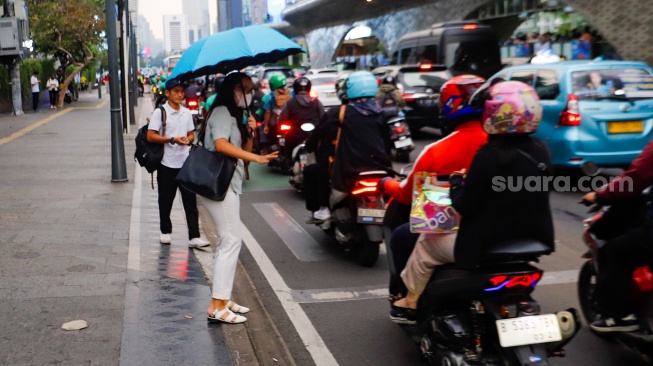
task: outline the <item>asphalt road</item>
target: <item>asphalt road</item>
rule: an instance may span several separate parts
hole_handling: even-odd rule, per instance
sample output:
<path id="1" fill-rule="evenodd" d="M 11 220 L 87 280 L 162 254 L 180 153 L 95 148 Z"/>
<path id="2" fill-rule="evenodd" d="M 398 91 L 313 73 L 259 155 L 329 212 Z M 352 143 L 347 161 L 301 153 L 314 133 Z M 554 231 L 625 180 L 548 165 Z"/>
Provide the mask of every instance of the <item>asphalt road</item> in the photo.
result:
<path id="1" fill-rule="evenodd" d="M 245 228 L 243 253 L 241 259 L 295 359 L 297 365 L 420 365 L 419 353 L 404 331 L 388 319 L 387 286 L 388 275 L 384 248 L 377 264 L 369 269 L 358 265 L 332 240 L 316 226 L 304 224 L 309 215 L 305 209 L 302 195 L 291 188 L 286 178 L 265 167 L 252 165 L 250 169 L 252 180 L 245 183 L 245 191 L 241 201 L 241 215 Z M 585 208 L 577 204 L 582 192 L 551 193 L 551 198 L 557 241 L 556 253 L 541 259 L 540 267 L 545 270 L 545 276 L 532 295 L 541 304 L 543 312 L 553 312 L 571 307 L 579 308 L 576 292 L 576 277 L 583 261 L 584 246 L 581 241 L 582 219 L 587 216 Z M 551 365 L 644 365 L 636 355 L 617 344 L 597 337 L 583 323 L 583 328 L 566 348 L 568 357 L 551 359 Z M 417 147 L 410 157 L 415 158 L 423 146 L 433 141 L 437 135 L 422 131 L 416 138 Z"/>

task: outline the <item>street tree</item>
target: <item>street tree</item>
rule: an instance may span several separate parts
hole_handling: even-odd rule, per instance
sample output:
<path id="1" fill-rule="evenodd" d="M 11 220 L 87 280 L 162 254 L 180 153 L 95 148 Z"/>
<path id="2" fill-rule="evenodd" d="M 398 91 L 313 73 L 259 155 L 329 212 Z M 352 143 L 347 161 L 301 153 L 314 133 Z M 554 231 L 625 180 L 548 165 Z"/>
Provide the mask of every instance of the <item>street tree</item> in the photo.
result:
<path id="1" fill-rule="evenodd" d="M 27 0 L 30 29 L 34 43 L 35 51 L 47 56 L 51 56 L 59 61 L 64 78 L 61 85 L 56 105 L 62 106 L 66 90 L 77 74 L 90 64 L 97 54 L 105 41 L 104 37 L 106 26 L 104 11 L 104 0 Z M 66 75 L 65 71 L 69 66 L 73 66 L 71 74 Z"/>

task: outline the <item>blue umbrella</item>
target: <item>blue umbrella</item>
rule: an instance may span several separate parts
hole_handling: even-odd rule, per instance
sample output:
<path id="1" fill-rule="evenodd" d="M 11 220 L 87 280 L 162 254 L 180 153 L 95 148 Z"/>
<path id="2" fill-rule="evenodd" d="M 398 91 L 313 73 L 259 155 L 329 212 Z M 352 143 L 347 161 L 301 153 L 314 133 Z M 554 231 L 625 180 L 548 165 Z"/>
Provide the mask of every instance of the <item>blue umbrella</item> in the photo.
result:
<path id="1" fill-rule="evenodd" d="M 188 79 L 209 74 L 224 73 L 249 66 L 278 61 L 288 56 L 306 52 L 300 46 L 279 32 L 269 27 L 257 25 L 247 26 L 248 27 L 236 28 L 211 35 L 194 43 L 185 51 L 169 77 L 170 79 L 175 78 Z"/>

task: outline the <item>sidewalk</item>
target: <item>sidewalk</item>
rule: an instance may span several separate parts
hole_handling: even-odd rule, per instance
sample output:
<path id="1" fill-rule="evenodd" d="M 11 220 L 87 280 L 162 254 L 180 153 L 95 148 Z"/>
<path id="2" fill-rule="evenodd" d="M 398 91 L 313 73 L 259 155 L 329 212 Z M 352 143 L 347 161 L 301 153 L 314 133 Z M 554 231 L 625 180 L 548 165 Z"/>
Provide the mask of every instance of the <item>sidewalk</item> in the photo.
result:
<path id="1" fill-rule="evenodd" d="M 124 183 L 111 183 L 111 148 L 109 98 L 105 93 L 100 101 L 96 94 L 80 93 L 79 101 L 68 104 L 61 110 L 44 110 L 18 117 L 0 115 L 0 325 L 0 365 L 37 365 L 52 364 L 75 365 L 257 365 L 244 325 L 224 326 L 206 323 L 206 309 L 210 296 L 208 284 L 197 255 L 211 263 L 212 251 L 188 250 L 184 213 L 178 198 L 173 209 L 173 245 L 159 245 L 157 194 L 150 186 L 150 175 L 133 163 L 134 139 L 137 127 L 131 125 L 131 134 L 124 135 L 125 157 L 129 181 Z M 89 327 L 79 331 L 65 331 L 60 328 L 63 323 L 78 319 L 89 321 Z M 140 103 L 136 116 L 148 116 L 151 106 L 148 100 Z M 226 345 L 247 342 L 250 355 L 242 347 L 235 351 Z M 202 233 L 210 238 L 215 247 L 215 238 Z"/>

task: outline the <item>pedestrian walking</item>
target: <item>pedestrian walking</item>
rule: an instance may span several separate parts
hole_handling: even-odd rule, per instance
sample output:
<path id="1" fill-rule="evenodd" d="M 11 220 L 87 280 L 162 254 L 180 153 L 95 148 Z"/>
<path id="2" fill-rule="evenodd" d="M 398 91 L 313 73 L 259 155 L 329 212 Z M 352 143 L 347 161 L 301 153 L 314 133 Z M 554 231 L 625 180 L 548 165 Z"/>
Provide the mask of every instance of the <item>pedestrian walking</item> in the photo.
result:
<path id="1" fill-rule="evenodd" d="M 169 100 L 162 106 L 165 113 L 164 116 L 160 108 L 155 109 L 151 116 L 147 138 L 149 142 L 164 144 L 164 154 L 160 166 L 157 170 L 158 199 L 160 222 L 160 244 L 171 244 L 172 225 L 170 215 L 177 189 L 180 191 L 188 229 L 189 247 L 194 248 L 209 246 L 209 242 L 200 238 L 197 203 L 196 195 L 182 187 L 176 181 L 176 177 L 189 154 L 190 146 L 194 139 L 194 125 L 191 112 L 181 105 L 184 98 L 185 85 L 177 79 L 171 79 L 166 84 L 166 95 Z M 161 135 L 163 124 L 165 117 L 165 133 Z"/>
<path id="2" fill-rule="evenodd" d="M 266 155 L 259 155 L 252 153 L 253 141 L 252 135 L 256 124 L 254 117 L 245 112 L 252 100 L 254 86 L 251 78 L 241 73 L 232 73 L 227 76 L 222 83 L 216 99 L 209 112 L 204 146 L 211 151 L 215 151 L 239 159 L 229 188 L 223 201 L 214 201 L 200 196 L 199 200 L 208 211 L 214 222 L 218 237 L 218 244 L 214 259 L 214 271 L 211 302 L 208 308 L 208 320 L 212 322 L 241 323 L 248 319 L 244 316 L 233 313 L 246 314 L 250 309 L 231 301 L 231 297 L 237 263 L 242 241 L 240 214 L 240 196 L 242 192 L 242 182 L 245 175 L 244 161 L 256 162 L 260 164 L 266 164 L 277 157 L 278 152 Z"/>
<path id="3" fill-rule="evenodd" d="M 59 88 L 59 82 L 56 78 L 56 74 L 52 72 L 50 79 L 48 79 L 46 86 L 47 91 L 48 89 L 50 100 L 50 109 L 57 109 L 56 105 L 57 103 L 56 98 L 57 100 L 57 92 Z"/>
<path id="4" fill-rule="evenodd" d="M 40 89 L 38 77 L 39 74 L 38 71 L 34 71 L 31 77 L 30 81 L 31 85 L 32 97 L 32 103 L 33 111 L 37 113 L 40 93 Z"/>

